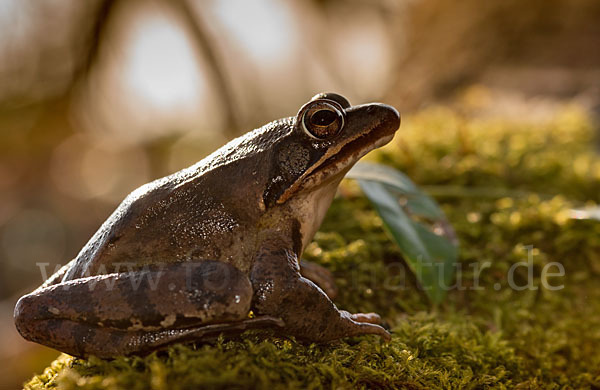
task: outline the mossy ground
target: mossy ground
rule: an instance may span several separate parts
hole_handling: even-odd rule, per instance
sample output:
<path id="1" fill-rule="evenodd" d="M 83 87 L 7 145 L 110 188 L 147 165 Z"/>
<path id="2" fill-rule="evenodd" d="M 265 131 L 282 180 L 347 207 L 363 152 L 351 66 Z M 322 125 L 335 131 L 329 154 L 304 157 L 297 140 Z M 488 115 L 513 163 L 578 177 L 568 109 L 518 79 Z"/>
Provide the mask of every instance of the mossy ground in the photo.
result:
<path id="1" fill-rule="evenodd" d="M 401 260 L 399 251 L 382 230 L 382 223 L 352 183 L 344 186 L 305 256 L 334 270 L 340 290 L 337 305 L 351 311 L 377 311 L 393 329 L 393 341 L 386 345 L 373 336 L 360 337 L 326 345 L 305 344 L 266 332 L 252 331 L 234 339 L 221 339 L 209 344 L 190 346 L 178 345 L 143 358 L 120 358 L 110 362 L 97 359 L 79 360 L 64 355 L 26 385 L 26 389 L 61 388 L 109 389 L 276 388 L 566 388 L 600 388 L 600 222 L 569 219 L 569 209 L 575 206 L 592 205 L 600 203 L 600 158 L 593 153 L 593 131 L 583 112 L 566 106 L 544 124 L 470 118 L 445 108 L 432 108 L 405 119 L 395 142 L 374 155 L 373 159 L 399 168 L 437 198 L 457 232 L 461 244 L 460 283 L 449 291 L 445 303 L 433 308 Z M 507 278 L 512 264 L 528 261 L 527 245 L 533 261 L 532 284 L 539 289 L 510 289 Z M 547 279 L 551 286 L 565 285 L 555 292 L 541 286 L 542 268 L 553 261 L 564 265 L 564 276 Z M 528 284 L 528 270 L 520 266 L 513 275 L 516 286 Z M 482 269 L 478 282 L 474 279 L 477 265 Z"/>

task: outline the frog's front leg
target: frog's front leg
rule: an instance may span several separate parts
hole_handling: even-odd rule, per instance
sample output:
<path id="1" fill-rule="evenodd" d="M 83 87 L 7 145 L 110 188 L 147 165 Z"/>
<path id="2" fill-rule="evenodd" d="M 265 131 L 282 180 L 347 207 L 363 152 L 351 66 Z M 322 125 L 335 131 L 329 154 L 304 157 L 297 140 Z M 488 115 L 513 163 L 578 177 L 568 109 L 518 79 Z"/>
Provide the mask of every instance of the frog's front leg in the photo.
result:
<path id="1" fill-rule="evenodd" d="M 18 330 L 25 338 L 77 356 L 95 355 L 101 357 L 145 353 L 174 342 L 195 340 L 208 336 L 213 336 L 223 331 L 237 331 L 252 327 L 282 325 L 281 320 L 266 317 L 249 320 L 247 316 L 252 298 L 252 287 L 247 276 L 229 264 L 215 261 L 205 261 L 196 263 L 177 263 L 130 272 L 95 276 L 73 280 L 41 288 L 21 298 L 15 309 L 15 320 Z"/>
<path id="2" fill-rule="evenodd" d="M 274 243 L 265 247 L 259 254 L 251 271 L 251 279 L 255 292 L 253 306 L 257 313 L 277 317 L 283 319 L 285 330 L 296 337 L 319 342 L 333 340 L 345 337 L 366 334 L 376 334 L 389 341 L 391 336 L 384 328 L 377 324 L 380 320 L 379 315 L 372 313 L 362 313 L 354 314 L 338 309 L 318 286 L 300 274 L 297 256 L 293 251 L 286 249 L 278 249 L 278 244 Z"/>

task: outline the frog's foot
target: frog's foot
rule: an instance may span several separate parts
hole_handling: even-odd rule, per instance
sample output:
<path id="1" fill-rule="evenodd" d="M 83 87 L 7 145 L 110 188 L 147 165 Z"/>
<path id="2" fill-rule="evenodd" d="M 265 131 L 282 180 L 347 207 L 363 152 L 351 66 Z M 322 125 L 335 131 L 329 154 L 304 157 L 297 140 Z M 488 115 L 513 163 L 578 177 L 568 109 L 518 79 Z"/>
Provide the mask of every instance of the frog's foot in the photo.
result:
<path id="1" fill-rule="evenodd" d="M 338 293 L 338 289 L 335 282 L 333 275 L 329 270 L 315 263 L 307 261 L 302 259 L 300 262 L 300 273 L 306 278 L 312 281 L 324 291 L 330 299 L 335 299 Z"/>
<path id="2" fill-rule="evenodd" d="M 253 303 L 254 307 L 258 313 L 283 318 L 285 331 L 299 338 L 320 342 L 328 341 L 346 337 L 367 334 L 375 334 L 389 341 L 391 336 L 383 327 L 368 321 L 376 321 L 378 316 L 371 314 L 360 314 L 354 315 L 348 312 L 338 310 L 325 293 L 310 280 L 301 276 L 294 264 L 295 255 L 291 251 L 281 250 L 279 251 L 265 251 L 258 257 L 250 276 L 255 293 Z"/>
<path id="3" fill-rule="evenodd" d="M 372 313 L 359 313 L 351 314 L 351 318 L 355 321 L 358 322 L 376 324 L 380 325 L 382 324 L 382 320 L 380 316 L 376 313 L 370 312 Z"/>

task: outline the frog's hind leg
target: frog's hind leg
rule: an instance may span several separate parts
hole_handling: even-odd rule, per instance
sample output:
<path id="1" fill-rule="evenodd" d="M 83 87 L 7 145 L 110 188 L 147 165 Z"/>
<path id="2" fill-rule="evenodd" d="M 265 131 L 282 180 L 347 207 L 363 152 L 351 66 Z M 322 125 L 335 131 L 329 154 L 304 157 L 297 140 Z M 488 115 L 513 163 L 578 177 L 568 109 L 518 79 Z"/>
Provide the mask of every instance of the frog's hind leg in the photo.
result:
<path id="1" fill-rule="evenodd" d="M 366 334 L 376 334 L 387 340 L 391 338 L 390 334 L 376 323 L 380 322 L 379 316 L 373 313 L 362 313 L 354 314 L 338 309 L 321 289 L 311 281 L 300 275 L 296 255 L 290 250 L 272 250 L 264 249 L 259 256 L 251 272 L 251 280 L 255 290 L 254 307 L 259 314 L 267 315 L 282 318 L 285 324 L 286 331 L 297 337 L 314 341 L 327 341 L 345 337 Z"/>
<path id="2" fill-rule="evenodd" d="M 180 340 L 197 339 L 203 335 L 229 329 L 231 323 L 239 323 L 234 326 L 254 326 L 262 321 L 247 322 L 252 296 L 252 287 L 247 276 L 229 264 L 215 261 L 205 261 L 196 263 L 179 263 L 164 265 L 159 268 L 148 268 L 131 272 L 100 275 L 68 281 L 41 288 L 21 298 L 15 309 L 15 322 L 18 330 L 25 338 L 78 356 L 86 356 L 92 354 L 103 357 L 144 352 Z"/>
<path id="3" fill-rule="evenodd" d="M 28 325 L 28 330 L 37 334 L 42 334 L 50 329 L 55 330 L 41 339 L 29 338 L 32 340 L 55 348 L 74 356 L 85 357 L 92 355 L 102 358 L 112 358 L 122 355 L 144 355 L 177 342 L 193 342 L 217 336 L 222 333 L 240 333 L 248 329 L 274 327 L 280 327 L 284 325 L 281 319 L 267 316 L 263 316 L 229 323 L 212 324 L 180 329 L 169 329 L 153 331 L 127 331 L 88 325 L 68 320 L 52 319 L 42 322 L 33 322 Z"/>

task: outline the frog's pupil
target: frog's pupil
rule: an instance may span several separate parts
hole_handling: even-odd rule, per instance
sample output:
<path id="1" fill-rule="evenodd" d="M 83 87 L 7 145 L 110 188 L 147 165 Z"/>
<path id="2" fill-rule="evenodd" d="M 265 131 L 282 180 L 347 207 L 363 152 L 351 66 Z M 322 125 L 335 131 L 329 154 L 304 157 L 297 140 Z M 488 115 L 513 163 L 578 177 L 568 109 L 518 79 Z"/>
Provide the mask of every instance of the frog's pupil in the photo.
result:
<path id="1" fill-rule="evenodd" d="M 338 116 L 335 112 L 328 110 L 319 110 L 312 115 L 310 120 L 312 125 L 321 126 L 328 126 L 336 120 Z"/>

